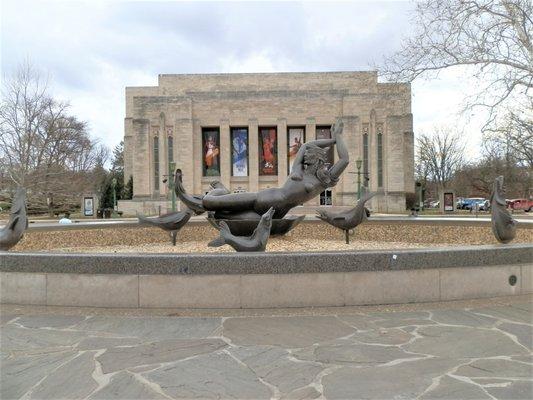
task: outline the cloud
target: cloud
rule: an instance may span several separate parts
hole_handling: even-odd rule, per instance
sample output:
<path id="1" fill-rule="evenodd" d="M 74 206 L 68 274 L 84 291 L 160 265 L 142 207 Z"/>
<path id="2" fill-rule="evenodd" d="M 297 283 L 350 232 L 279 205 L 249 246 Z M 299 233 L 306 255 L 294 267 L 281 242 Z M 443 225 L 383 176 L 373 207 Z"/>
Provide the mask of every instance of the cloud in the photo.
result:
<path id="1" fill-rule="evenodd" d="M 125 86 L 156 85 L 158 73 L 262 72 L 351 70 L 370 69 L 369 65 L 398 48 L 402 36 L 409 34 L 411 29 L 408 14 L 414 3 L 401 1 L 385 2 L 218 2 L 134 1 L 15 1 L 2 2 L 1 65 L 4 72 L 10 72 L 26 57 L 52 77 L 51 86 L 55 94 L 71 102 L 74 113 L 81 119 L 88 121 L 93 134 L 112 147 L 123 137 L 124 91 Z M 455 97 L 455 87 L 447 85 L 445 79 L 442 84 L 414 84 L 413 112 L 415 117 L 415 128 L 428 126 L 435 116 L 446 119 L 460 99 Z"/>

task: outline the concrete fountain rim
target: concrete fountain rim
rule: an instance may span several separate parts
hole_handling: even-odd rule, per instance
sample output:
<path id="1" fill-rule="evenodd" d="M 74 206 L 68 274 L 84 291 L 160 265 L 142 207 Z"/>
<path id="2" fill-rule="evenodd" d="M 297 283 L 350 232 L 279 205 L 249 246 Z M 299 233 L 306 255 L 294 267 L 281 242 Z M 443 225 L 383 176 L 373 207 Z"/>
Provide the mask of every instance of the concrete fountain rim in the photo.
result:
<path id="1" fill-rule="evenodd" d="M 0 272 L 65 273 L 94 274 L 194 275 L 279 274 L 411 270 L 442 268 L 460 268 L 525 264 L 531 264 L 533 257 L 533 244 L 519 244 L 501 245 L 478 245 L 407 249 L 346 251 L 238 253 L 72 253 L 46 252 L 10 252 L 0 253 Z"/>

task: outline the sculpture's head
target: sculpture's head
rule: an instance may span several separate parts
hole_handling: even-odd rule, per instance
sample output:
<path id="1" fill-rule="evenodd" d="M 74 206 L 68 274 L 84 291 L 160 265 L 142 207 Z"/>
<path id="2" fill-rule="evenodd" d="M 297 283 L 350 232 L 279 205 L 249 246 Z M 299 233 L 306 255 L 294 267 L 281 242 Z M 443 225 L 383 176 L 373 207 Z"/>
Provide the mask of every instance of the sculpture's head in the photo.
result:
<path id="1" fill-rule="evenodd" d="M 304 154 L 304 164 L 308 166 L 318 167 L 324 165 L 327 161 L 327 151 L 329 148 L 324 149 L 317 146 L 313 144 L 309 143 Z"/>
<path id="2" fill-rule="evenodd" d="M 307 148 L 304 154 L 304 163 L 306 167 L 306 171 L 308 174 L 312 174 L 316 176 L 321 183 L 328 186 L 332 183 L 332 179 L 328 170 L 327 166 L 328 156 L 328 152 L 329 148 L 324 149 L 312 144 L 307 144 Z"/>

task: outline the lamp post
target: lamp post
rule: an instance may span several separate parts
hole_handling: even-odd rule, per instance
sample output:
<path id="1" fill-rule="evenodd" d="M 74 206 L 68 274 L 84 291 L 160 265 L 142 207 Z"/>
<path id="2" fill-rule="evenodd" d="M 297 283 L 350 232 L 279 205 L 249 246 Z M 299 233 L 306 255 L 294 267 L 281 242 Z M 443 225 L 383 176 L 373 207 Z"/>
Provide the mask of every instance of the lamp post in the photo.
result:
<path id="1" fill-rule="evenodd" d="M 169 161 L 169 168 L 168 175 L 166 175 L 166 178 L 162 182 L 166 183 L 170 193 L 171 199 L 171 204 L 172 212 L 176 212 L 176 203 L 175 184 L 174 180 L 175 162 L 171 161 L 170 163 Z"/>
<path id="2" fill-rule="evenodd" d="M 357 172 L 349 172 L 349 174 L 357 174 L 357 200 L 360 200 L 361 196 L 361 176 L 364 176 L 365 182 L 365 186 L 367 186 L 367 182 L 369 181 L 368 174 L 368 172 L 361 172 L 361 169 L 363 162 L 361 159 L 358 159 L 355 161 L 356 165 Z"/>
<path id="3" fill-rule="evenodd" d="M 357 200 L 360 200 L 361 196 L 361 172 L 360 172 L 362 165 L 362 161 L 361 159 L 357 159 L 356 161 L 357 175 Z"/>
<path id="4" fill-rule="evenodd" d="M 116 211 L 116 202 L 117 204 L 116 197 L 116 191 L 117 179 L 115 178 L 113 178 L 111 183 L 113 192 L 113 211 Z"/>

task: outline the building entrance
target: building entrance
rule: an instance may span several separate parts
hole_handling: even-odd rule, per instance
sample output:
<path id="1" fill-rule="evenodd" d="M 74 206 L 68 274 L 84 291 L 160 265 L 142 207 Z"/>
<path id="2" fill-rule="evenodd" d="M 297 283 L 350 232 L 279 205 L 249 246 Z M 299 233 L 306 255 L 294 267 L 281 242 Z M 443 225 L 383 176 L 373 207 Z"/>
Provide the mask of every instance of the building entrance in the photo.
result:
<path id="1" fill-rule="evenodd" d="M 320 205 L 324 205 L 331 206 L 332 204 L 332 191 L 328 189 L 326 190 L 320 194 Z"/>

